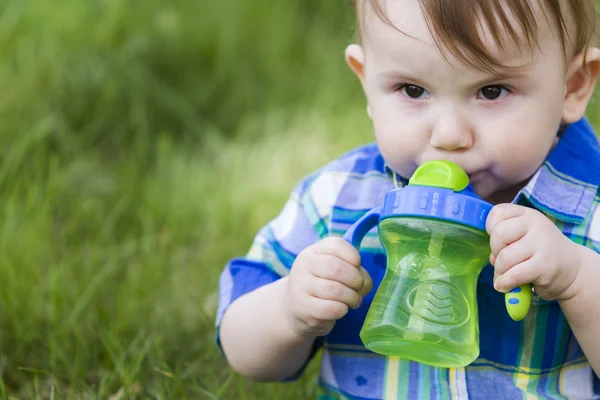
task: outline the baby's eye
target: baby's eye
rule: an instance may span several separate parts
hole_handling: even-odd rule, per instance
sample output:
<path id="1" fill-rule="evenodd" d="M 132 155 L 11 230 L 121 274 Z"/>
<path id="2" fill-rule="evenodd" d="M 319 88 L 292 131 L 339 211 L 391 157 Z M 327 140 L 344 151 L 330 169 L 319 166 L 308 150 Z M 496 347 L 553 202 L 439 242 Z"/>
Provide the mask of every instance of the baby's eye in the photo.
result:
<path id="1" fill-rule="evenodd" d="M 405 84 L 398 87 L 398 90 L 405 96 L 412 99 L 426 99 L 430 97 L 430 95 L 428 91 L 422 87 L 416 85 L 410 84 Z"/>
<path id="2" fill-rule="evenodd" d="M 486 86 L 480 89 L 477 94 L 477 99 L 483 99 L 492 101 L 497 100 L 501 100 L 511 93 L 506 87 L 499 85 L 489 85 L 491 86 Z"/>

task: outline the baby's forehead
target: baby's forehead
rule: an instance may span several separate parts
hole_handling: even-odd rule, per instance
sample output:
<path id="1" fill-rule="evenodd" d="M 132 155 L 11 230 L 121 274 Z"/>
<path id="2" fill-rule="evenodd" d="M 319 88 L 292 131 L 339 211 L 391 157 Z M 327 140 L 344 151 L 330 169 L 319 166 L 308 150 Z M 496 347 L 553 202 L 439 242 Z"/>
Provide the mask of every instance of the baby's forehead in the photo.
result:
<path id="1" fill-rule="evenodd" d="M 363 30 L 364 40 L 374 36 L 385 38 L 395 31 L 399 31 L 424 43 L 430 44 L 434 44 L 429 28 L 418 0 L 399 0 L 387 1 L 366 2 L 366 4 L 373 4 L 378 3 L 383 7 L 377 10 L 370 6 L 364 7 L 362 17 Z"/>
<path id="2" fill-rule="evenodd" d="M 552 26 L 547 14 L 539 2 L 533 1 L 529 8 L 521 9 L 496 1 L 500 8 L 496 9 L 483 7 L 479 9 L 452 9 L 459 14 L 453 22 L 450 10 L 445 10 L 447 14 L 438 19 L 436 13 L 444 10 L 428 10 L 423 5 L 423 0 L 376 0 L 369 3 L 379 3 L 379 7 L 364 3 L 361 16 L 362 24 L 361 31 L 362 41 L 368 51 L 393 51 L 394 47 L 424 53 L 433 51 L 442 52 L 447 59 L 457 59 L 461 62 L 474 61 L 470 66 L 487 68 L 483 65 L 494 60 L 505 66 L 518 66 L 510 64 L 515 60 L 522 64 L 524 59 L 532 59 L 536 54 L 545 49 L 560 47 L 560 38 Z M 456 3 L 440 1 L 448 7 L 462 2 L 460 0 Z M 524 13 L 517 17 L 516 12 Z"/>

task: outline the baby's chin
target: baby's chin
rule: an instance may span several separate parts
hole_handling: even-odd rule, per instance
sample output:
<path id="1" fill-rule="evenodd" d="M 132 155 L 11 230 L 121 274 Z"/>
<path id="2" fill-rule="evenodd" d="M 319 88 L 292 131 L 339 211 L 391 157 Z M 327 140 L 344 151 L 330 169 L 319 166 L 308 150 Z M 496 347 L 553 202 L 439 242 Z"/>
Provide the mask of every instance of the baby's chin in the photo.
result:
<path id="1" fill-rule="evenodd" d="M 479 197 L 488 202 L 493 203 L 494 198 L 497 192 L 490 188 L 485 187 L 481 187 L 481 185 L 479 185 L 473 184 L 473 188 L 475 192 Z"/>
<path id="2" fill-rule="evenodd" d="M 501 185 L 488 179 L 487 181 L 473 182 L 473 188 L 476 194 L 483 199 L 488 202 L 495 205 L 503 203 L 511 203 L 515 198 L 520 190 L 523 186 L 521 183 L 509 185 Z"/>
<path id="3" fill-rule="evenodd" d="M 497 185 L 493 185 L 488 176 L 487 172 L 481 172 L 469 177 L 472 186 L 474 191 L 477 195 L 483 199 L 485 199 L 494 193 L 497 189 Z"/>

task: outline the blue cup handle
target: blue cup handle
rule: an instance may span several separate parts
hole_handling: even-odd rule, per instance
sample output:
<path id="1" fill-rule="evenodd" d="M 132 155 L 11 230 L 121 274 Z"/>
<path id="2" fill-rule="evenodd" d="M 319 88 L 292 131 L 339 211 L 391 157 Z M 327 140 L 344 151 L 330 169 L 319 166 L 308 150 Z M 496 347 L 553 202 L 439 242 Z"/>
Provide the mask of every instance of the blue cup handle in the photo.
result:
<path id="1" fill-rule="evenodd" d="M 380 218 L 381 212 L 381 206 L 373 209 L 368 212 L 362 217 L 350 228 L 348 230 L 343 237 L 343 238 L 351 244 L 358 249 L 365 235 L 374 227 L 378 224 Z"/>

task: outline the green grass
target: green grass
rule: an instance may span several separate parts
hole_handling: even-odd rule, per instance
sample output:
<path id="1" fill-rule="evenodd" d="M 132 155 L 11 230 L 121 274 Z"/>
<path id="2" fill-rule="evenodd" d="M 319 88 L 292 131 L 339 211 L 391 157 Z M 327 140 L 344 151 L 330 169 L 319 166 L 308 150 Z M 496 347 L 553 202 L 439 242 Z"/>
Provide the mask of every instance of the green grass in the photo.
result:
<path id="1" fill-rule="evenodd" d="M 342 146 L 329 131 L 347 132 L 366 122 L 362 117 L 324 121 L 307 113 L 298 121 L 283 125 L 275 116 L 265 116 L 274 123 L 261 141 L 212 138 L 199 153 L 178 148 L 170 137 L 157 137 L 152 167 L 143 171 L 139 154 L 104 164 L 84 156 L 63 166 L 51 158 L 45 168 L 39 168 L 40 179 L 32 181 L 11 180 L 3 190 L 1 254 L 0 276 L 3 283 L 0 292 L 3 312 L 0 316 L 3 382 L 7 390 L 32 399 L 34 393 L 46 393 L 53 385 L 58 395 L 79 398 L 83 390 L 102 398 L 122 387 L 141 387 L 140 398 L 199 398 L 300 398 L 307 385 L 254 385 L 231 375 L 212 344 L 218 274 L 229 257 L 244 253 L 258 227 L 276 214 L 292 186 L 303 175 L 351 143 L 346 137 Z M 300 140 L 306 144 L 302 153 L 295 151 Z M 273 164 L 286 164 L 286 168 L 274 169 Z"/>
<path id="2" fill-rule="evenodd" d="M 275 215 L 298 179 L 337 154 L 370 137 L 358 86 L 349 73 L 343 73 L 343 46 L 353 35 L 351 4 L 296 1 L 278 3 L 244 0 L 234 3 L 176 0 L 171 2 L 120 0 L 75 1 L 3 0 L 0 18 L 0 80 L 4 92 L 0 99 L 0 193 L 2 204 L 0 208 L 0 398 L 94 398 L 224 399 L 309 398 L 314 384 L 314 368 L 296 385 L 254 384 L 231 373 L 213 345 L 217 279 L 227 259 L 245 252 L 258 228 Z M 304 152 L 295 151 L 302 141 Z"/>
<path id="3" fill-rule="evenodd" d="M 343 63 L 343 47 L 353 38 L 352 2 L 238 0 L 234 3 L 190 0 L 157 1 L 113 0 L 76 1 L 3 0 L 0 17 L 0 117 L 0 283 L 0 398 L 71 399 L 138 398 L 175 399 L 310 399 L 314 388 L 316 365 L 297 384 L 256 384 L 231 373 L 213 345 L 217 279 L 227 259 L 245 253 L 257 229 L 276 215 L 296 181 L 341 152 L 372 139 L 360 88 Z M 590 114 L 600 123 L 598 112 Z"/>

